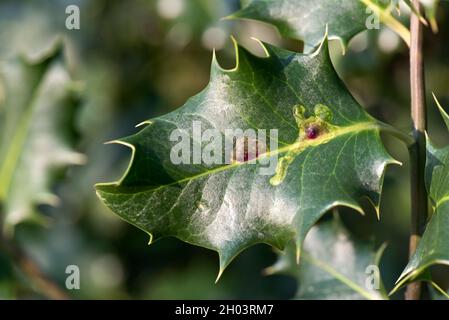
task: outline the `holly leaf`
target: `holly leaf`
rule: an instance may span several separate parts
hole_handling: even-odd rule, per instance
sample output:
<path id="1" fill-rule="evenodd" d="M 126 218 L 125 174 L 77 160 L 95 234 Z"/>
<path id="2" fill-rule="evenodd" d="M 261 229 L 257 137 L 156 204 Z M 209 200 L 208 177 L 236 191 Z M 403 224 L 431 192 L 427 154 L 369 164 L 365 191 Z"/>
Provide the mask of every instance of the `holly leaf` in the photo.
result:
<path id="1" fill-rule="evenodd" d="M 48 52 L 33 60 L 23 56 L 8 61 L 1 65 L 2 89 L 4 93 L 4 100 L 0 105 L 0 202 L 4 216 L 4 227 L 11 231 L 14 225 L 28 219 L 39 220 L 39 215 L 35 215 L 37 206 L 43 204 L 54 205 L 58 204 L 58 197 L 51 192 L 51 188 L 60 176 L 61 169 L 72 164 L 80 164 L 84 162 L 84 157 L 72 150 L 74 114 L 77 104 L 74 82 L 70 78 L 69 74 L 63 60 L 63 51 L 61 42 L 57 42 Z"/>
<path id="2" fill-rule="evenodd" d="M 426 17 L 429 22 L 432 29 L 434 33 L 438 32 L 438 25 L 436 19 L 437 11 L 439 4 L 440 0 L 421 0 L 422 3 L 426 14 Z"/>
<path id="3" fill-rule="evenodd" d="M 425 15 L 425 19 L 423 16 L 423 22 L 427 25 L 431 24 L 430 25 L 431 28 L 434 33 L 438 33 L 438 25 L 436 19 L 437 11 L 440 1 L 441 0 L 420 0 L 421 3 L 424 10 Z M 412 11 L 416 13 L 417 11 L 411 0 L 405 0 L 405 1 L 409 6 L 412 10 Z"/>
<path id="4" fill-rule="evenodd" d="M 429 23 L 431 28 L 434 33 L 437 33 L 439 30 L 437 19 L 438 8 L 441 2 L 442 1 L 448 2 L 448 0 L 425 0 L 421 0 L 422 5 L 423 5 L 426 17 Z"/>
<path id="5" fill-rule="evenodd" d="M 308 47 L 312 48 L 320 43 L 326 30 L 326 25 L 328 25 L 329 39 L 339 39 L 346 45 L 352 37 L 358 33 L 366 29 L 365 23 L 367 16 L 365 12 L 366 8 L 360 1 L 339 1 L 338 3 L 334 0 L 254 0 L 246 2 L 241 10 L 231 15 L 229 18 L 258 20 L 272 24 L 277 27 L 281 35 L 291 38 L 303 40 Z"/>
<path id="6" fill-rule="evenodd" d="M 380 275 L 379 264 L 385 245 L 376 252 L 372 243 L 356 239 L 350 234 L 336 215 L 333 219 L 319 223 L 311 229 L 304 242 L 304 252 L 299 265 L 296 263 L 294 246 L 289 246 L 285 253 L 280 253 L 278 260 L 273 266 L 266 269 L 266 274 L 275 274 L 280 273 L 289 275 L 296 278 L 299 288 L 294 298 L 312 300 L 316 299 L 343 300 L 357 300 L 366 299 L 373 300 L 388 299 Z"/>
<path id="7" fill-rule="evenodd" d="M 129 169 L 119 181 L 96 186 L 98 196 L 109 208 L 123 219 L 145 231 L 155 240 L 165 236 L 174 236 L 186 242 L 218 251 L 220 259 L 220 273 L 239 252 L 256 243 L 266 243 L 281 249 L 295 237 L 299 255 L 302 242 L 307 232 L 324 213 L 335 206 L 342 205 L 363 212 L 359 202 L 361 197 L 369 198 L 378 211 L 381 188 L 385 167 L 394 161 L 385 150 L 379 135 L 381 125 L 356 102 L 337 75 L 330 61 L 327 39 L 319 48 L 312 54 L 299 54 L 260 43 L 268 55 L 263 58 L 254 56 L 235 43 L 237 62 L 235 69 L 225 70 L 218 65 L 214 55 L 209 84 L 202 92 L 187 101 L 185 105 L 173 112 L 146 122 L 146 127 L 137 134 L 115 141 L 130 148 L 132 153 Z M 263 133 L 255 139 L 266 150 L 246 159 L 235 157 L 220 143 L 217 151 L 211 152 L 211 132 L 214 140 L 227 145 L 229 141 L 236 152 L 246 140 L 229 138 L 227 132 L 237 130 Z M 186 161 L 176 164 L 171 157 L 174 153 L 178 156 L 180 144 L 187 147 L 182 156 Z M 217 163 L 210 163 L 211 153 L 218 155 Z M 173 133 L 180 137 L 173 139 Z"/>
<path id="8" fill-rule="evenodd" d="M 329 0 L 254 0 L 242 2 L 242 9 L 226 18 L 231 19 L 246 19 L 257 20 L 274 25 L 283 36 L 305 41 L 305 52 L 317 46 L 328 28 L 329 39 L 339 39 L 344 50 L 351 38 L 362 31 L 369 29 L 379 28 L 382 21 L 402 37 L 406 43 L 409 43 L 409 31 L 391 14 L 394 9 L 393 3 L 371 0 L 347 0 L 343 1 Z"/>
<path id="9" fill-rule="evenodd" d="M 447 240 L 449 236 L 449 146 L 443 148 L 439 148 L 434 145 L 428 136 L 427 139 L 426 182 L 429 196 L 433 209 L 433 213 L 428 223 L 425 231 L 414 254 L 398 280 L 394 291 L 408 283 L 422 279 L 429 267 L 436 264 L 449 265 L 449 244 Z M 449 131 L 449 116 L 434 97 Z M 428 281 L 428 279 L 423 280 Z"/>

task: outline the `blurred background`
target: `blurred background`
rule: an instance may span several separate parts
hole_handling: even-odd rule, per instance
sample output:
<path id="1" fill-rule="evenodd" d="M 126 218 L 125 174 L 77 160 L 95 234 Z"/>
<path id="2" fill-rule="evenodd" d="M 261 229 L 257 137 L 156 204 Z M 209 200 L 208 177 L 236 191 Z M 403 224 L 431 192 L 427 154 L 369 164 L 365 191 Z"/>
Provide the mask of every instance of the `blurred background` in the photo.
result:
<path id="1" fill-rule="evenodd" d="M 68 292 L 74 298 L 97 299 L 216 299 L 220 298 L 287 299 L 294 295 L 297 285 L 289 276 L 263 276 L 262 271 L 277 259 L 272 249 L 265 245 L 254 246 L 237 257 L 217 284 L 218 258 L 215 252 L 185 244 L 175 239 L 165 239 L 148 246 L 148 236 L 120 219 L 102 205 L 96 197 L 93 186 L 97 182 L 115 181 L 124 172 L 130 157 L 128 149 L 115 145 L 103 145 L 107 141 L 137 132 L 136 124 L 180 107 L 189 97 L 199 92 L 208 82 L 213 47 L 217 49 L 220 63 L 227 68 L 234 65 L 234 54 L 229 35 L 235 35 L 240 43 L 256 54 L 261 54 L 260 48 L 250 37 L 254 36 L 266 42 L 300 52 L 303 46 L 300 42 L 281 38 L 275 29 L 262 23 L 243 21 L 223 21 L 219 20 L 240 7 L 239 0 L 134 0 L 122 1 L 100 0 L 69 1 L 61 0 L 0 0 L 0 62 L 20 54 L 37 55 L 50 46 L 61 33 L 66 41 L 66 52 L 69 66 L 74 78 L 84 83 L 84 91 L 76 125 L 81 137 L 78 149 L 87 155 L 88 163 L 84 166 L 69 168 L 63 181 L 54 188 L 62 200 L 58 208 L 43 206 L 39 209 L 52 220 L 47 228 L 27 222 L 17 226 L 14 239 L 41 267 L 48 276 L 64 286 L 66 265 L 78 265 L 81 272 L 81 289 Z M 352 40 L 344 56 L 338 43 L 332 43 L 331 49 L 334 65 L 351 92 L 370 114 L 405 131 L 410 130 L 409 105 L 408 50 L 398 37 L 388 29 L 365 31 Z M 363 217 L 349 210 L 342 210 L 343 220 L 352 232 L 364 239 L 375 239 L 378 246 L 385 242 L 389 244 L 380 266 L 387 290 L 391 289 L 407 262 L 409 219 L 409 187 L 407 149 L 395 140 L 385 136 L 385 142 L 391 154 L 404 163 L 403 167 L 393 166 L 387 172 L 381 207 L 381 221 L 377 221 L 374 210 L 366 205 L 367 216 Z M 425 44 L 427 93 L 435 92 L 443 106 L 449 106 L 449 3 L 442 3 L 438 16 L 440 30 L 437 35 L 427 30 Z M 44 298 L 30 288 L 27 278 L 20 273 L 4 253 L 0 252 L 0 299 L 29 298 Z M 446 145 L 449 141 L 447 133 L 433 101 L 429 95 L 429 133 L 438 145 Z M 72 4 L 78 5 L 81 11 L 81 30 L 65 29 L 66 7 Z M 434 272 L 440 284 L 447 289 L 449 282 L 448 269 L 436 268 Z"/>

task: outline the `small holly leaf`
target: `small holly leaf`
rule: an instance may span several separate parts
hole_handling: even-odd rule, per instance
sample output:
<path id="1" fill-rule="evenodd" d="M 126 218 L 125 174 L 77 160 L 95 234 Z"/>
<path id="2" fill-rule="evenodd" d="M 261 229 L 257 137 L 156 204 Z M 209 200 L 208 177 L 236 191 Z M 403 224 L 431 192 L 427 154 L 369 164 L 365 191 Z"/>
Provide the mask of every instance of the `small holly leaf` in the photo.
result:
<path id="1" fill-rule="evenodd" d="M 436 33 L 438 32 L 438 24 L 436 19 L 438 6 L 439 6 L 440 0 L 421 0 L 422 4 L 423 5 L 426 17 L 429 22 L 433 32 Z"/>
<path id="2" fill-rule="evenodd" d="M 398 280 L 394 292 L 407 283 L 420 280 L 430 266 L 437 264 L 449 265 L 449 244 L 448 240 L 449 236 L 449 146 L 444 148 L 437 148 L 428 137 L 427 140 L 426 181 L 427 190 L 433 207 L 433 213 L 428 223 L 425 231 L 416 251 Z M 439 109 L 449 131 L 449 116 L 434 97 Z"/>
<path id="3" fill-rule="evenodd" d="M 434 33 L 438 33 L 438 25 L 436 19 L 437 11 L 440 1 L 441 0 L 420 0 L 423 8 L 424 8 L 424 13 L 425 17 L 420 16 L 424 19 L 421 20 L 427 25 L 431 24 L 430 25 L 431 28 Z M 405 1 L 416 15 L 417 11 L 418 12 L 417 8 L 413 5 L 412 0 L 405 0 Z"/>
<path id="4" fill-rule="evenodd" d="M 385 246 L 381 247 L 377 252 L 373 251 L 373 243 L 358 240 L 349 234 L 337 215 L 332 220 L 320 222 L 311 229 L 304 242 L 304 253 L 298 266 L 295 259 L 295 249 L 290 245 L 285 253 L 280 253 L 278 260 L 274 265 L 266 270 L 267 274 L 281 273 L 293 276 L 297 281 L 299 286 L 295 298 L 313 300 L 311 299 L 351 300 L 368 299 L 373 300 L 388 299 L 380 277 L 379 262 Z"/>
<path id="5" fill-rule="evenodd" d="M 257 20 L 271 24 L 277 27 L 281 35 L 291 38 L 303 40 L 305 44 L 305 52 L 315 47 L 319 44 L 328 27 L 329 39 L 337 39 L 341 41 L 344 50 L 351 38 L 368 28 L 379 28 L 381 22 L 385 24 L 400 35 L 409 44 L 409 31 L 391 13 L 395 9 L 390 2 L 380 2 L 373 0 L 347 0 L 343 1 L 329 0 L 253 0 L 242 3 L 242 9 L 226 18 L 231 19 L 246 19 Z"/>
<path id="6" fill-rule="evenodd" d="M 38 59 L 32 61 L 25 57 L 20 57 L 4 63 L 0 67 L 1 84 L 5 95 L 4 101 L 0 105 L 0 202 L 4 216 L 4 227 L 12 232 L 13 226 L 27 219 L 34 219 L 39 220 L 39 215 L 34 214 L 37 206 L 43 204 L 55 205 L 58 201 L 57 196 L 52 193 L 51 189 L 63 168 L 72 164 L 80 164 L 84 162 L 84 157 L 72 150 L 74 114 L 77 104 L 74 84 L 63 61 L 62 43 L 58 43 Z"/>
<path id="7" fill-rule="evenodd" d="M 170 236 L 217 251 L 220 258 L 220 273 L 239 252 L 256 243 L 266 243 L 281 249 L 295 237 L 299 255 L 302 242 L 307 232 L 324 213 L 335 206 L 342 205 L 363 212 L 359 202 L 361 197 L 368 197 L 378 210 L 381 188 L 385 167 L 394 161 L 386 151 L 380 139 L 380 124 L 363 110 L 351 95 L 337 75 L 330 61 L 327 40 L 312 54 L 300 54 L 261 44 L 268 55 L 263 58 L 254 56 L 236 44 L 237 64 L 233 70 L 223 70 L 213 58 L 210 83 L 202 92 L 192 98 L 182 107 L 171 113 L 146 122 L 146 127 L 135 135 L 115 141 L 132 149 L 132 155 L 128 170 L 120 181 L 96 186 L 98 196 L 110 209 L 125 220 L 150 234 L 154 239 Z M 228 142 L 245 144 L 245 139 L 228 139 L 228 132 L 237 130 L 264 133 L 254 138 L 261 147 L 252 155 L 239 160 L 225 148 Z"/>

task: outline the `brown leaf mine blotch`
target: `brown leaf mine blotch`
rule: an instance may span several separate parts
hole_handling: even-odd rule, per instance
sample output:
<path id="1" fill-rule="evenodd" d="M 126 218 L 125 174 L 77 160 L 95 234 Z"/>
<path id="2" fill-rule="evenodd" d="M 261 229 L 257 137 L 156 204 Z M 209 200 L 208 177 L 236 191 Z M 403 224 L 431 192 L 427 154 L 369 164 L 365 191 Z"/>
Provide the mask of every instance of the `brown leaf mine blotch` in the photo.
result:
<path id="1" fill-rule="evenodd" d="M 242 136 L 235 139 L 233 148 L 232 157 L 232 163 L 240 162 L 240 163 L 252 161 L 257 159 L 261 155 L 267 153 L 267 147 L 265 143 L 261 141 L 256 138 L 246 136 Z"/>

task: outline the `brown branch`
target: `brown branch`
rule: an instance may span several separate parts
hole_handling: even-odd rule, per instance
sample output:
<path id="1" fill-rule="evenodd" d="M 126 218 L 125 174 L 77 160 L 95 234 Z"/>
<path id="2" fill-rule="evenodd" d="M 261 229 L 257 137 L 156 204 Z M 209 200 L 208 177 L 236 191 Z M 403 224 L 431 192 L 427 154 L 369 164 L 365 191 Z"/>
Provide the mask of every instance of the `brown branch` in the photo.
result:
<path id="1" fill-rule="evenodd" d="M 426 145 L 425 132 L 427 127 L 426 112 L 425 89 L 424 71 L 423 50 L 423 27 L 417 14 L 412 12 L 410 26 L 411 39 L 410 52 L 410 72 L 411 94 L 411 113 L 413 124 L 413 133 L 415 142 L 409 149 L 410 154 L 411 184 L 411 229 L 409 249 L 410 258 L 414 254 L 425 228 L 428 212 L 428 202 L 427 193 L 424 180 L 425 175 Z M 421 282 L 414 282 L 407 287 L 405 298 L 408 300 L 416 300 L 421 298 Z M 412 0 L 417 12 L 421 12 L 420 0 Z"/>
<path id="2" fill-rule="evenodd" d="M 44 274 L 37 263 L 26 254 L 24 250 L 0 234 L 0 248 L 4 250 L 12 259 L 14 263 L 29 279 L 35 289 L 49 299 L 60 300 L 64 300 L 69 299 L 68 295 L 53 281 Z"/>

